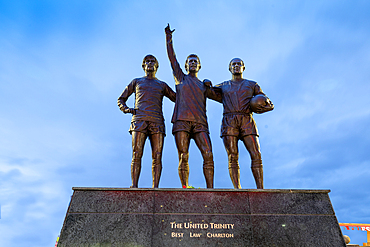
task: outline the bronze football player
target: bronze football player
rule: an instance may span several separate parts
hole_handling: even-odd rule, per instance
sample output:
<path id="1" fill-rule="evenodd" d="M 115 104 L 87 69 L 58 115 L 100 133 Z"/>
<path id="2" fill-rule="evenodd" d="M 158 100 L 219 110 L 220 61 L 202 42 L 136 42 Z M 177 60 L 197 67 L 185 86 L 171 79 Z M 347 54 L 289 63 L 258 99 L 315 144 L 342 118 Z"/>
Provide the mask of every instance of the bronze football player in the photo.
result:
<path id="1" fill-rule="evenodd" d="M 213 188 L 214 170 L 214 165 L 211 141 L 209 134 L 206 112 L 206 100 L 208 92 L 205 82 L 198 79 L 197 74 L 201 67 L 200 60 L 198 56 L 194 54 L 189 55 L 186 60 L 185 68 L 189 74 L 184 74 L 176 58 L 172 42 L 172 34 L 175 30 L 171 30 L 169 25 L 165 28 L 167 48 L 167 52 L 174 75 L 176 88 L 176 99 L 174 111 L 172 119 L 173 127 L 172 132 L 175 138 L 176 145 L 178 150 L 179 164 L 178 170 L 180 179 L 183 187 L 188 186 L 189 168 L 188 160 L 189 156 L 189 148 L 190 140 L 193 138 L 203 157 L 203 171 L 205 178 L 207 188 Z"/>
<path id="2" fill-rule="evenodd" d="M 241 188 L 240 181 L 240 176 L 238 159 L 239 155 L 238 148 L 238 139 L 243 142 L 251 157 L 251 169 L 258 189 L 264 189 L 263 178 L 263 169 L 257 128 L 254 120 L 252 116 L 251 101 L 255 95 L 265 95 L 258 84 L 252 80 L 243 79 L 243 72 L 245 69 L 244 62 L 238 58 L 233 58 L 229 65 L 229 70 L 232 74 L 232 79 L 219 84 L 212 88 L 212 91 L 216 93 L 218 97 L 217 101 L 221 102 L 224 109 L 221 130 L 221 135 L 228 157 L 228 161 L 229 173 L 235 189 Z M 265 100 L 260 104 L 253 105 L 253 110 L 257 113 L 261 113 L 273 110 L 274 106 L 266 96 Z"/>
<path id="3" fill-rule="evenodd" d="M 149 137 L 152 150 L 152 168 L 153 188 L 158 188 L 162 169 L 162 157 L 163 145 L 165 134 L 165 128 L 162 110 L 162 104 L 164 96 L 168 97 L 171 101 L 175 102 L 176 98 L 175 92 L 164 82 L 159 80 L 155 77 L 159 64 L 156 58 L 152 55 L 147 55 L 143 60 L 142 66 L 145 72 L 145 76 L 140 78 L 133 79 L 129 85 L 125 89 L 118 99 L 118 105 L 122 112 L 129 113 L 133 115 L 129 131 L 132 136 L 132 147 L 133 151 L 131 167 L 132 188 L 137 188 L 141 167 L 141 160 L 143 155 L 143 151 L 146 138 Z M 135 95 L 135 108 L 129 108 L 126 104 L 128 97 L 134 93 Z"/>

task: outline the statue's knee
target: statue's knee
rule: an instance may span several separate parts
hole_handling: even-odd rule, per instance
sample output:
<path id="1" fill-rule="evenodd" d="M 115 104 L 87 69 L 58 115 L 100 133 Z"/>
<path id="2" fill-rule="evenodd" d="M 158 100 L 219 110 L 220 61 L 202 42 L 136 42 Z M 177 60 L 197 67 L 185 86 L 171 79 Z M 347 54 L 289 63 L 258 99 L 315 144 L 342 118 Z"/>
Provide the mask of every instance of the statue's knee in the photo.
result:
<path id="1" fill-rule="evenodd" d="M 238 161 L 238 155 L 239 157 L 238 153 L 230 153 L 228 156 L 229 163 L 237 163 Z"/>
<path id="2" fill-rule="evenodd" d="M 141 160 L 143 153 L 143 152 L 138 151 L 134 151 L 132 157 L 133 162 L 135 160 L 136 161 L 137 160 Z"/>
<path id="3" fill-rule="evenodd" d="M 253 152 L 250 153 L 250 154 L 252 162 L 254 160 L 258 161 L 256 160 L 261 160 L 261 152 L 257 151 Z"/>
<path id="4" fill-rule="evenodd" d="M 262 166 L 262 159 L 255 159 L 257 160 L 252 160 L 251 165 L 252 168 L 261 168 Z"/>
<path id="5" fill-rule="evenodd" d="M 179 156 L 179 161 L 182 163 L 187 163 L 189 158 L 189 154 L 184 152 L 185 153 L 180 153 Z"/>
<path id="6" fill-rule="evenodd" d="M 203 167 L 204 169 L 209 170 L 214 170 L 214 163 L 212 162 L 204 162 Z"/>
<path id="7" fill-rule="evenodd" d="M 210 151 L 206 150 L 208 151 L 203 152 L 203 158 L 205 162 L 208 162 L 213 161 L 213 155 L 212 151 Z"/>
<path id="8" fill-rule="evenodd" d="M 157 164 L 161 163 L 162 155 L 162 153 L 158 152 L 154 153 L 152 156 L 153 164 Z"/>

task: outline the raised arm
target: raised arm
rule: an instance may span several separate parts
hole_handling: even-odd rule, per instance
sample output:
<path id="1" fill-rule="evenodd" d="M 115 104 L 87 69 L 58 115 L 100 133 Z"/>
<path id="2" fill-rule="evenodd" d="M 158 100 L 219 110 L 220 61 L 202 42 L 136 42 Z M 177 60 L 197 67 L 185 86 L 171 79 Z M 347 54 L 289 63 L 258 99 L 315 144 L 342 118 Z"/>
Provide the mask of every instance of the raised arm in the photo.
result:
<path id="1" fill-rule="evenodd" d="M 173 46 L 172 37 L 172 33 L 176 30 L 171 30 L 169 25 L 169 23 L 165 29 L 166 37 L 166 44 L 168 57 L 170 61 L 173 72 L 175 77 L 179 79 L 180 79 L 179 76 L 183 73 L 177 60 L 176 57 Z"/>
<path id="2" fill-rule="evenodd" d="M 136 114 L 135 109 L 131 108 L 129 108 L 126 104 L 126 102 L 130 95 L 134 92 L 134 88 L 135 80 L 133 80 L 125 89 L 118 99 L 117 104 L 121 111 L 126 114 L 127 113 Z"/>

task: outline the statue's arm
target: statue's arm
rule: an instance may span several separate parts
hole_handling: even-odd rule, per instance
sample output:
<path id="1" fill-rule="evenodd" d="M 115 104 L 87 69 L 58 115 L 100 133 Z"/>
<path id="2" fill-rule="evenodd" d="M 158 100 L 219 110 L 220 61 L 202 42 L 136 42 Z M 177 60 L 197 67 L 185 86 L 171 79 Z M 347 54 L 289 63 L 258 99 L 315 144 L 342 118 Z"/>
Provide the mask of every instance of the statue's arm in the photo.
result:
<path id="1" fill-rule="evenodd" d="M 176 100 L 176 93 L 172 90 L 173 89 L 166 84 L 165 85 L 165 91 L 164 95 L 169 98 L 172 102 L 175 102 Z"/>
<path id="2" fill-rule="evenodd" d="M 206 87 L 206 95 L 207 97 L 220 103 L 222 103 L 222 92 L 221 88 L 217 87 L 218 86 L 214 87 L 212 86 L 212 82 L 210 80 L 206 79 L 204 79 L 203 82 Z"/>
<path id="3" fill-rule="evenodd" d="M 262 113 L 270 111 L 274 109 L 274 105 L 269 98 L 267 98 L 264 106 L 257 106 L 257 113 Z M 258 84 L 256 83 L 255 87 L 254 88 L 254 95 L 261 95 L 261 94 L 266 96 L 267 97 Z"/>
<path id="4" fill-rule="evenodd" d="M 260 86 L 256 83 L 254 87 L 254 91 L 253 93 L 254 97 L 256 95 L 262 94 L 265 95 L 265 94 L 262 90 Z"/>
<path id="5" fill-rule="evenodd" d="M 117 102 L 118 106 L 122 112 L 126 114 L 127 113 L 136 114 L 135 109 L 131 108 L 129 108 L 126 104 L 126 102 L 127 100 L 134 91 L 135 87 L 135 80 L 133 80 L 125 89 L 119 97 Z"/>
<path id="6" fill-rule="evenodd" d="M 170 61 L 174 76 L 179 80 L 177 81 L 181 81 L 181 78 L 179 77 L 183 76 L 183 73 L 179 64 L 176 57 L 175 52 L 173 47 L 172 34 L 175 30 L 171 30 L 169 25 L 169 23 L 165 29 L 166 37 L 166 42 L 167 54 Z"/>

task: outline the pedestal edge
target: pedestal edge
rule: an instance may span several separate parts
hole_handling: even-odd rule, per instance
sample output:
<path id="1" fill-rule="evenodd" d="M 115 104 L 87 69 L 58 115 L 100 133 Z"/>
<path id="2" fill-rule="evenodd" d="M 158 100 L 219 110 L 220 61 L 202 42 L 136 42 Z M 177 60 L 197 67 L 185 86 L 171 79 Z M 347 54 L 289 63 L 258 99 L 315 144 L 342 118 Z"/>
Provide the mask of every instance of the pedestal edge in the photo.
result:
<path id="1" fill-rule="evenodd" d="M 72 190 L 77 191 L 152 191 L 163 192 L 167 191 L 184 192 L 251 192 L 262 193 L 260 192 L 271 193 L 328 193 L 332 191 L 328 189 L 196 189 L 168 188 L 129 188 L 107 187 L 72 187 Z"/>

